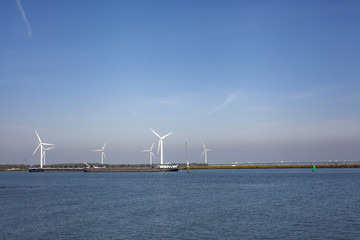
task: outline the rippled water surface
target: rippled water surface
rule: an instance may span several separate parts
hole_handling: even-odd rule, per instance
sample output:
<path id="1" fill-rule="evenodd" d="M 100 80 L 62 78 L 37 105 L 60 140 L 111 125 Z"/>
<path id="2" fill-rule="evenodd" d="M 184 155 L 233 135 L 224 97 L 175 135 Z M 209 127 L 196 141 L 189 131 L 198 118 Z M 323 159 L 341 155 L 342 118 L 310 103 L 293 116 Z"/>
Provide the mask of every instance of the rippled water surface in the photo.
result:
<path id="1" fill-rule="evenodd" d="M 1 239 L 359 239 L 360 233 L 360 169 L 319 169 L 315 174 L 309 169 L 277 169 L 270 170 L 194 170 L 187 176 L 186 171 L 163 173 L 41 173 L 15 172 L 0 172 L 0 221 Z"/>

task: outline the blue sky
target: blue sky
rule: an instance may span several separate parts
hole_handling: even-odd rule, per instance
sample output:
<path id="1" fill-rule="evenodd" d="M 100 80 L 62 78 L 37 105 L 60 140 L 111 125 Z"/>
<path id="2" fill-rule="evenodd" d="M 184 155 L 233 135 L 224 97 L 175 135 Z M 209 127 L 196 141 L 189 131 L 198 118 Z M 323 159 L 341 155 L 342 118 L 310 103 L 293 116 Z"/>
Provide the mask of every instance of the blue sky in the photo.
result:
<path id="1" fill-rule="evenodd" d="M 360 3 L 356 1 L 57 1 L 5 0 L 0 2 L 0 163 L 39 163 L 39 155 L 31 156 L 37 144 L 34 129 L 38 131 L 43 140 L 55 144 L 57 148 L 47 152 L 47 163 L 70 162 L 100 162 L 100 155 L 90 150 L 100 148 L 106 140 L 107 163 L 148 163 L 148 156 L 140 151 L 149 148 L 156 139 L 149 127 L 161 134 L 175 132 L 164 141 L 165 162 L 185 162 L 184 143 L 188 142 L 190 162 L 201 162 L 202 140 L 211 151 L 208 156 L 209 163 L 292 161 L 310 161 L 360 159 L 360 31 Z"/>

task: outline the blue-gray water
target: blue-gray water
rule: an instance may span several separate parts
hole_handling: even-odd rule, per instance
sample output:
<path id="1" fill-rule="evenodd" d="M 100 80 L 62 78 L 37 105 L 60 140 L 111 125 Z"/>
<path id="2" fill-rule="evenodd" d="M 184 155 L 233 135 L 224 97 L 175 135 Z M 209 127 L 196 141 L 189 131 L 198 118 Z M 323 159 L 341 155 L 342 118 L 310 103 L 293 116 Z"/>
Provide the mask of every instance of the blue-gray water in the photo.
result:
<path id="1" fill-rule="evenodd" d="M 319 169 L 315 174 L 309 169 L 277 169 L 273 170 L 193 170 L 188 176 L 184 170 L 177 173 L 49 173 L 0 172 L 0 239 L 359 239 L 360 233 L 360 169 Z"/>

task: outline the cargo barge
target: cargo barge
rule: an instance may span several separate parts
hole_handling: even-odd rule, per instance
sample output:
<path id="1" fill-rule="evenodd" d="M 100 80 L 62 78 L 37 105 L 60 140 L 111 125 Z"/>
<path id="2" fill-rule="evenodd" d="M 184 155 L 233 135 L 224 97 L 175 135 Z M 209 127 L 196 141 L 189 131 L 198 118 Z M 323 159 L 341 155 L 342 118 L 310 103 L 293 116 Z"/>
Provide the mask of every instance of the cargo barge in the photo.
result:
<path id="1" fill-rule="evenodd" d="M 156 165 L 158 166 L 151 167 L 147 167 L 119 168 L 114 168 L 94 167 L 88 167 L 83 169 L 84 172 L 170 172 L 179 171 L 179 169 L 180 169 L 178 165 Z"/>
<path id="2" fill-rule="evenodd" d="M 29 168 L 28 171 L 31 172 L 83 172 L 84 170 L 84 168 Z"/>

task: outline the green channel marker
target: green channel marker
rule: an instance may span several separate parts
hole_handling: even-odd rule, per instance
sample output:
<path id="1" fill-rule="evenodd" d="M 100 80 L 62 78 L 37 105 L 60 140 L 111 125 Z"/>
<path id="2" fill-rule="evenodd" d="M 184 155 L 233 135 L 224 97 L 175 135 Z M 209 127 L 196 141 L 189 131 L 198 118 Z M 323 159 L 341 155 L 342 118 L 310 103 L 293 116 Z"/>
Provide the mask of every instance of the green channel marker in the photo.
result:
<path id="1" fill-rule="evenodd" d="M 315 166 L 315 164 L 312 169 L 312 172 L 316 172 L 317 170 Z"/>

